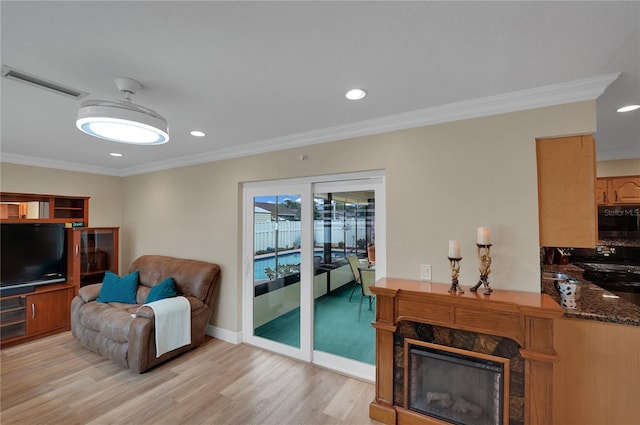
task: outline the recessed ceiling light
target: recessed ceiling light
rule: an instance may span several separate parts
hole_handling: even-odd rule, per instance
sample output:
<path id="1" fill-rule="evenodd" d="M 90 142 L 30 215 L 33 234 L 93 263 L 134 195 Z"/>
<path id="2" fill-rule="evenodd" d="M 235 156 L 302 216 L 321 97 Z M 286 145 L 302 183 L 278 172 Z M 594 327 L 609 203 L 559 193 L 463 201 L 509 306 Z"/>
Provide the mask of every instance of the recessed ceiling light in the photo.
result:
<path id="1" fill-rule="evenodd" d="M 197 137 L 204 137 L 205 135 L 205 133 L 201 131 L 195 130 L 190 132 L 191 135 Z"/>
<path id="2" fill-rule="evenodd" d="M 628 112 L 640 109 L 640 105 L 634 104 L 630 105 L 628 105 L 617 109 L 617 112 Z"/>
<path id="3" fill-rule="evenodd" d="M 359 100 L 363 98 L 367 95 L 367 92 L 363 89 L 353 89 L 348 91 L 345 95 L 347 99 L 352 100 Z"/>
<path id="4" fill-rule="evenodd" d="M 112 152 L 111 154 L 110 152 L 110 156 L 117 157 L 121 157 L 124 155 L 120 153 L 116 153 Z"/>

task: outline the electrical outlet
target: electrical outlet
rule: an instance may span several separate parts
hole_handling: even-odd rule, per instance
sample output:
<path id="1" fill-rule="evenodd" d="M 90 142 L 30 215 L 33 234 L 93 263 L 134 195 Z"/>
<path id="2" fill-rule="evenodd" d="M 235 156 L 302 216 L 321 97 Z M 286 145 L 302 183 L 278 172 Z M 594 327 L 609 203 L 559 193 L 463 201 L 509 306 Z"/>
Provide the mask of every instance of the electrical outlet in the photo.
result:
<path id="1" fill-rule="evenodd" d="M 431 270 L 432 272 L 431 265 L 429 264 L 421 264 L 420 267 L 420 280 L 425 281 L 431 281 L 432 277 L 431 278 L 432 275 Z"/>

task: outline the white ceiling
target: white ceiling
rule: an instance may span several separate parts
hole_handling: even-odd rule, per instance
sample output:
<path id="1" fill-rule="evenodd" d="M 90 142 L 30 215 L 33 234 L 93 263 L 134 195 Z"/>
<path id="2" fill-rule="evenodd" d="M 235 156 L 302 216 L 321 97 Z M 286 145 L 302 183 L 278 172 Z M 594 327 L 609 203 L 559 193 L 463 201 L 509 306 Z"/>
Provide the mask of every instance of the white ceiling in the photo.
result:
<path id="1" fill-rule="evenodd" d="M 569 101 L 575 98 L 550 95 L 606 77 L 607 83 L 622 73 L 597 100 L 598 128 L 596 135 L 598 160 L 640 158 L 640 112 L 615 113 L 617 106 L 640 102 L 640 2 L 223 2 L 149 1 L 127 2 L 95 1 L 71 2 L 1 1 L 1 64 L 89 93 L 88 99 L 120 100 L 113 78 L 132 77 L 144 85 L 132 101 L 157 111 L 169 121 L 171 140 L 166 145 L 141 147 L 108 142 L 85 135 L 75 128 L 75 117 L 81 101 L 7 79 L 1 78 L 1 152 L 3 161 L 116 175 L 126 175 L 326 141 L 387 130 Z M 364 87 L 370 95 L 358 103 L 344 99 L 346 89 Z M 189 130 L 203 130 L 207 137 L 194 139 Z M 122 152 L 123 158 L 109 157 L 110 152 Z"/>

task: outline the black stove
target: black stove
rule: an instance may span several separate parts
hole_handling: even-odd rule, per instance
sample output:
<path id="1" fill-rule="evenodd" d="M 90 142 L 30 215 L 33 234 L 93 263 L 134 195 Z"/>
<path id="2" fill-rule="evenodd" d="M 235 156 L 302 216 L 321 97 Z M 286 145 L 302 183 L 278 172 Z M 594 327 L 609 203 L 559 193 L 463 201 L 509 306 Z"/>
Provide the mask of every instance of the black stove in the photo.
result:
<path id="1" fill-rule="evenodd" d="M 571 257 L 572 263 L 584 270 L 583 278 L 628 301 L 640 306 L 640 248 L 632 247 L 613 247 L 603 250 L 601 246 L 594 250 L 574 250 Z"/>

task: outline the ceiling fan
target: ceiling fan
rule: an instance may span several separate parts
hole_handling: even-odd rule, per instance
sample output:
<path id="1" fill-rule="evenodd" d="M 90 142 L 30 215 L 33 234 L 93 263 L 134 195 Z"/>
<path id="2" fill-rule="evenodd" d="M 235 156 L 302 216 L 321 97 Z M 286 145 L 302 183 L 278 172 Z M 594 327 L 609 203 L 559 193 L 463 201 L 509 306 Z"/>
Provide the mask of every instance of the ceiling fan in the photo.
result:
<path id="1" fill-rule="evenodd" d="M 142 145 L 156 145 L 163 144 L 169 141 L 169 131 L 167 120 L 155 111 L 132 102 L 131 97 L 143 86 L 138 81 L 128 78 L 115 78 L 116 87 L 123 95 L 123 99 L 115 101 L 99 100 L 87 100 L 82 103 L 77 115 L 76 125 L 78 129 L 89 135 L 114 142 Z"/>

